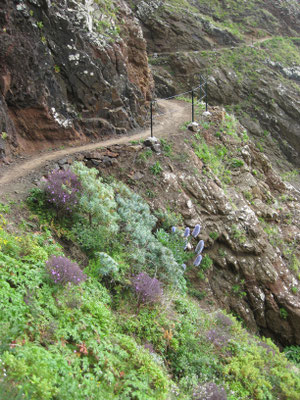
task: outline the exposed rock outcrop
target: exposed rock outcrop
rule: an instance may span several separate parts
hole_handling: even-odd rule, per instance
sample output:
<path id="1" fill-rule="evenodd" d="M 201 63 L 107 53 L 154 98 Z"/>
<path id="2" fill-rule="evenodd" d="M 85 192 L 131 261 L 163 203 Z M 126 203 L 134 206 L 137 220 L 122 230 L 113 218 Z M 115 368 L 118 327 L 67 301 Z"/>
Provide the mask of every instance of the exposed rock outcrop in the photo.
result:
<path id="1" fill-rule="evenodd" d="M 244 104 L 243 110 L 250 114 L 241 113 L 240 119 L 244 126 L 255 136 L 263 136 L 264 131 L 271 132 L 274 137 L 278 140 L 279 145 L 290 161 L 299 166 L 300 166 L 300 99 L 299 90 L 287 81 L 282 81 L 280 74 L 276 74 L 271 70 L 265 70 L 260 73 L 256 80 L 255 85 L 248 79 L 240 81 L 234 71 L 229 69 L 216 69 L 213 75 L 209 79 L 209 91 L 210 101 L 213 103 L 232 105 Z M 251 97 L 251 102 L 246 102 Z"/>
<path id="2" fill-rule="evenodd" d="M 3 132 L 7 132 L 6 148 L 7 152 L 15 146 L 19 152 L 28 152 L 61 144 L 85 140 L 109 134 L 123 133 L 130 129 L 142 125 L 153 87 L 153 83 L 147 60 L 146 45 L 140 26 L 125 2 L 111 3 L 111 9 L 107 10 L 93 1 L 83 1 L 63 0 L 56 2 L 44 0 L 1 0 L 0 23 L 0 88 L 1 92 L 0 115 L 0 124 Z"/>
<path id="3" fill-rule="evenodd" d="M 200 128 L 197 133 L 188 130 L 168 139 L 168 143 L 172 151 L 171 158 L 164 156 L 163 149 L 161 155 L 153 154 L 148 158 L 144 157 L 145 149 L 137 148 L 135 152 L 128 152 L 125 148 L 110 148 L 110 151 L 119 153 L 118 162 L 123 167 L 121 172 L 117 164 L 108 166 L 102 162 L 99 166 L 101 173 L 115 174 L 149 199 L 154 209 L 166 209 L 166 205 L 183 216 L 185 224 L 192 228 L 199 222 L 203 227 L 199 238 L 205 241 L 205 253 L 213 260 L 213 265 L 209 270 L 192 268 L 188 273 L 195 289 L 209 296 L 209 301 L 216 302 L 218 306 L 230 310 L 243 319 L 250 330 L 271 337 L 283 345 L 300 344 L 300 287 L 299 283 L 300 255 L 300 193 L 284 182 L 274 171 L 267 157 L 248 139 L 244 127 L 217 107 L 210 109 L 210 114 L 198 120 Z M 198 144 L 200 149 L 204 149 L 204 142 L 208 147 L 202 157 L 208 161 L 200 160 L 195 154 Z M 161 167 L 161 173 L 155 177 L 151 172 L 151 167 L 156 161 Z"/>

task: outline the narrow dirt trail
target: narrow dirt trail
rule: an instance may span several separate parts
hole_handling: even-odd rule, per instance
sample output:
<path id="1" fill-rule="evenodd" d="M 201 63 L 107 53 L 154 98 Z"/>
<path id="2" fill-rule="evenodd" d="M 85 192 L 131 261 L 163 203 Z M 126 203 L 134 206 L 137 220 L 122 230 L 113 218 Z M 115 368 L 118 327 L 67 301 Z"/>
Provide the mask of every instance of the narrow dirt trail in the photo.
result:
<path id="1" fill-rule="evenodd" d="M 187 50 L 189 51 L 184 50 L 172 52 L 168 52 L 152 53 L 148 55 L 153 57 L 156 53 L 157 57 L 162 56 L 166 56 L 180 54 L 184 54 L 185 56 L 194 54 L 198 54 L 203 52 L 222 52 L 228 50 L 245 47 L 250 47 L 267 41 L 273 38 L 271 37 L 273 36 L 268 36 L 266 37 L 265 37 L 253 40 L 251 37 L 245 37 L 246 41 L 233 46 L 229 46 L 215 47 L 210 49 L 192 50 Z"/>
<path id="2" fill-rule="evenodd" d="M 146 138 L 150 136 L 150 128 L 137 133 L 111 139 L 69 148 L 48 153 L 42 153 L 33 156 L 27 161 L 17 163 L 6 169 L 3 174 L 0 173 L 0 199 L 8 195 L 15 192 L 25 191 L 30 183 L 24 179 L 32 172 L 36 173 L 36 179 L 41 176 L 40 170 L 47 162 L 57 160 L 74 154 L 110 146 L 116 144 L 124 144 L 132 141 Z M 154 123 L 154 136 L 159 137 L 166 136 L 176 128 L 190 118 L 188 109 L 192 108 L 189 104 L 176 100 L 160 100 L 159 104 L 163 109 L 163 114 L 160 116 L 155 116 Z"/>

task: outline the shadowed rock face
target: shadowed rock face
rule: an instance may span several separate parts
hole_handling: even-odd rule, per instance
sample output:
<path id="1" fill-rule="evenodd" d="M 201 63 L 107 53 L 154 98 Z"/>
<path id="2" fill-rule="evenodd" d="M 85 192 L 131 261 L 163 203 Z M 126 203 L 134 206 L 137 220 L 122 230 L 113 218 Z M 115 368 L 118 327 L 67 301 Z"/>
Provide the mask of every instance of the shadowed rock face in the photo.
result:
<path id="1" fill-rule="evenodd" d="M 80 141 L 109 134 L 121 133 L 143 124 L 143 119 L 151 93 L 153 84 L 147 61 L 146 45 L 139 25 L 125 3 L 119 2 L 119 14 L 114 21 L 109 21 L 111 26 L 118 25 L 117 17 L 122 21 L 120 35 L 117 29 L 109 33 L 96 30 L 97 18 L 104 18 L 97 4 L 92 1 L 73 1 L 65 0 L 50 2 L 45 0 L 25 1 L 0 0 L 1 9 L 0 14 L 0 123 L 2 132 L 7 132 L 6 151 L 16 146 L 19 151 L 28 152 L 71 141 Z"/>

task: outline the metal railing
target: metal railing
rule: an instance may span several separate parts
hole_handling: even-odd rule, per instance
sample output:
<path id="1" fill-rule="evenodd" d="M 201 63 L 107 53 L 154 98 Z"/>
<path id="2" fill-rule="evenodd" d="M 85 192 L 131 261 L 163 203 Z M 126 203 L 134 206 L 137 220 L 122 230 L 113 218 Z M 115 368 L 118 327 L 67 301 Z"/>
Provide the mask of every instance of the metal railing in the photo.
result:
<path id="1" fill-rule="evenodd" d="M 162 100 L 169 100 L 173 99 L 177 97 L 183 96 L 187 94 L 191 94 L 191 98 L 192 102 L 191 104 L 192 108 L 192 122 L 196 121 L 195 120 L 195 99 L 196 99 L 201 102 L 203 99 L 205 102 L 205 109 L 207 112 L 208 108 L 208 97 L 207 82 L 207 78 L 205 79 L 201 74 L 200 77 L 200 85 L 188 91 L 177 94 L 166 98 L 162 98 L 150 101 L 150 117 L 151 137 L 153 137 L 153 105 L 159 101 Z M 199 91 L 199 96 L 197 96 L 196 97 L 198 89 Z"/>

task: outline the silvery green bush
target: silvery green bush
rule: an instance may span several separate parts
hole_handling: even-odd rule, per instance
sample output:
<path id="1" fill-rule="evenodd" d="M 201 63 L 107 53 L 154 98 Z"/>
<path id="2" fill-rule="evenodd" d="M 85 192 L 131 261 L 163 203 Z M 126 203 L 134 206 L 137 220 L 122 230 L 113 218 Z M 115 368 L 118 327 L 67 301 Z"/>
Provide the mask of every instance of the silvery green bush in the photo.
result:
<path id="1" fill-rule="evenodd" d="M 109 185 L 103 182 L 96 169 L 86 167 L 82 162 L 75 162 L 72 166 L 72 170 L 78 177 L 81 183 L 81 189 L 78 206 L 77 219 L 73 226 L 72 231 L 84 251 L 93 257 L 95 253 L 106 249 L 117 233 L 119 228 L 118 222 L 119 218 L 117 211 L 117 204 L 114 198 L 114 189 Z"/>
<path id="2" fill-rule="evenodd" d="M 105 276 L 113 274 L 118 272 L 119 268 L 119 266 L 117 262 L 110 256 L 107 253 L 101 252 L 95 254 L 99 266 L 98 273 L 101 275 Z"/>
<path id="3" fill-rule="evenodd" d="M 152 231 L 156 224 L 157 219 L 151 214 L 148 204 L 138 195 L 132 192 L 123 184 L 119 183 L 114 183 L 114 187 L 117 194 L 116 199 L 118 206 L 117 210 L 120 218 L 120 222 L 121 230 L 124 235 L 127 242 L 127 250 L 133 263 L 136 273 L 141 272 L 144 268 L 151 273 L 156 274 L 159 279 L 174 285 L 182 285 L 183 281 L 183 269 L 181 265 L 177 263 L 171 250 L 166 247 L 153 235 Z"/>
<path id="4" fill-rule="evenodd" d="M 75 162 L 72 166 L 72 170 L 79 178 L 81 185 L 81 192 L 79 198 L 79 204 L 80 210 L 84 217 L 87 218 L 90 226 L 101 225 L 106 227 L 111 233 L 116 233 L 118 230 L 118 215 L 116 211 L 117 205 L 114 198 L 114 191 L 112 187 L 102 181 L 101 177 L 98 177 L 98 171 L 94 168 L 89 168 L 80 162 Z"/>

